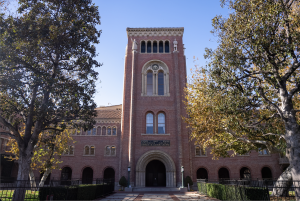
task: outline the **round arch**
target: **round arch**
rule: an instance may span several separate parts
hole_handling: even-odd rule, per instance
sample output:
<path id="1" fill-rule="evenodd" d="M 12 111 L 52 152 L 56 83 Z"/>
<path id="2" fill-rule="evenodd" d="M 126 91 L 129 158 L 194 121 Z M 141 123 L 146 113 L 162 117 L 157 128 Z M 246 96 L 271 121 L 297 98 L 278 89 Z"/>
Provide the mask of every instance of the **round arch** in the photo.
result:
<path id="1" fill-rule="evenodd" d="M 137 163 L 136 168 L 136 186 L 139 187 L 145 187 L 146 175 L 146 167 L 149 162 L 153 160 L 158 160 L 162 162 L 165 166 L 166 170 L 166 187 L 176 187 L 176 169 L 175 164 L 171 157 L 166 153 L 162 151 L 157 150 L 153 150 L 147 152 L 140 157 Z"/>

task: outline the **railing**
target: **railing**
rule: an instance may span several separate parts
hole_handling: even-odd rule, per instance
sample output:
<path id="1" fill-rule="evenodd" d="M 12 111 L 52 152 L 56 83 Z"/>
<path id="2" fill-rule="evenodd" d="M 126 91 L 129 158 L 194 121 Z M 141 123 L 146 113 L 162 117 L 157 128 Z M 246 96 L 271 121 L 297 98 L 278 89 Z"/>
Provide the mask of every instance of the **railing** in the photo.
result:
<path id="1" fill-rule="evenodd" d="M 223 179 L 217 180 L 197 179 L 199 193 L 203 194 L 208 195 L 208 188 L 206 184 L 210 183 L 213 184 L 222 184 L 226 186 L 230 186 L 232 188 L 223 188 L 226 190 L 222 193 L 228 194 L 233 193 L 240 192 L 241 194 L 240 200 L 248 200 L 249 196 L 245 196 L 251 191 L 255 193 L 262 190 L 267 190 L 268 194 L 262 194 L 262 197 L 258 198 L 261 200 L 295 200 L 300 197 L 300 181 L 288 181 L 266 180 L 248 180 L 244 179 L 240 180 L 229 180 Z M 252 190 L 254 189 L 258 189 L 258 191 Z"/>
<path id="2" fill-rule="evenodd" d="M 40 180 L 38 179 L 34 181 L 25 180 L 23 181 L 17 180 L 11 181 L 13 180 L 1 180 L 0 187 L 0 200 L 4 201 L 8 201 L 12 200 L 13 195 L 14 191 L 18 189 L 25 192 L 25 200 L 36 201 L 40 200 L 40 193 L 42 189 L 45 195 L 45 191 L 49 196 L 57 193 L 61 194 L 63 192 L 66 196 L 63 200 L 70 198 L 70 196 L 74 196 L 74 188 L 82 184 L 101 184 L 100 188 L 97 187 L 97 191 L 95 194 L 96 198 L 108 195 L 114 191 L 114 179 L 102 179 L 92 179 L 87 182 L 87 181 L 79 179 L 69 180 L 50 180 L 48 185 L 44 185 L 43 187 L 39 187 Z M 72 200 L 76 200 L 76 197 L 72 198 Z M 56 192 L 60 190 L 61 192 Z"/>
<path id="3" fill-rule="evenodd" d="M 289 161 L 287 157 L 280 157 L 279 160 L 279 164 L 289 164 Z"/>

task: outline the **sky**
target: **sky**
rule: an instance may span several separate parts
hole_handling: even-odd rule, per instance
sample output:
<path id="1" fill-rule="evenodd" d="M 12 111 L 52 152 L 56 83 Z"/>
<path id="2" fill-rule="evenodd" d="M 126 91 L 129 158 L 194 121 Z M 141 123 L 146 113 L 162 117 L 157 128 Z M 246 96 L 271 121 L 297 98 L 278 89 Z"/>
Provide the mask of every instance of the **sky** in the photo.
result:
<path id="1" fill-rule="evenodd" d="M 99 78 L 96 85 L 96 92 L 94 99 L 98 107 L 103 106 L 122 104 L 123 90 L 124 64 L 125 50 L 127 42 L 127 38 L 126 27 L 134 28 L 149 27 L 184 27 L 183 42 L 186 48 L 187 68 L 188 78 L 190 74 L 190 69 L 194 67 L 193 57 L 198 58 L 197 64 L 201 66 L 207 63 L 203 56 L 206 47 L 213 49 L 217 47 L 217 38 L 210 32 L 212 29 L 212 19 L 217 15 L 221 15 L 227 18 L 229 11 L 227 8 L 221 8 L 219 0 L 150 0 L 92 0 L 99 7 L 99 11 L 101 18 L 101 24 L 98 28 L 102 30 L 100 38 L 100 43 L 96 45 L 96 49 L 99 55 L 96 59 L 104 65 L 96 69 L 99 74 Z"/>

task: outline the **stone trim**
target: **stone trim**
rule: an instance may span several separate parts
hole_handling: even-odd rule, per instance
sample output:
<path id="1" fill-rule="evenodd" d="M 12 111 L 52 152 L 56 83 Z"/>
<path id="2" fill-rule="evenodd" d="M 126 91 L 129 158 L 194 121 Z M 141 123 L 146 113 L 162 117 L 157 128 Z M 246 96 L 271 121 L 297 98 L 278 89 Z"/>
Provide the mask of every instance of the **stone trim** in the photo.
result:
<path id="1" fill-rule="evenodd" d="M 172 158 L 166 153 L 162 151 L 157 150 L 153 150 L 147 152 L 140 157 L 137 163 L 136 168 L 136 186 L 139 187 L 145 187 L 146 179 L 146 167 L 150 161 L 154 160 L 158 160 L 162 162 L 165 166 L 166 170 L 166 187 L 176 187 L 176 167 L 174 162 Z"/>
<path id="2" fill-rule="evenodd" d="M 183 27 L 179 27 L 177 28 L 128 28 L 126 29 L 127 33 L 127 37 L 134 36 L 183 36 L 184 29 Z"/>

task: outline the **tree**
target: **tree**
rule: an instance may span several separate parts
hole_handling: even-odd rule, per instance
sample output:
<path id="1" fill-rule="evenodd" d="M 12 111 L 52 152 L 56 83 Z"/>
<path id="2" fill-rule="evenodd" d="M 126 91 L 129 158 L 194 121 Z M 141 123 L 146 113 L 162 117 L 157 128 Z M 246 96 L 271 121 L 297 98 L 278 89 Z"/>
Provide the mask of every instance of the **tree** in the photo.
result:
<path id="1" fill-rule="evenodd" d="M 95 44 L 99 43 L 98 38 L 102 32 L 95 27 L 100 24 L 100 18 L 97 7 L 88 0 L 20 0 L 18 9 L 19 17 L 15 18 L 11 16 L 6 17 L 2 12 L 0 16 L 0 116 L 0 123 L 9 128 L 11 135 L 17 142 L 19 151 L 19 168 L 17 180 L 27 180 L 34 148 L 42 132 L 47 131 L 61 132 L 69 126 L 81 127 L 85 130 L 91 128 L 95 122 L 92 118 L 96 116 L 94 109 L 96 105 L 92 98 L 95 91 L 95 83 L 98 73 L 93 69 L 102 65 L 95 60 L 96 54 Z M 13 200 L 24 200 L 25 189 L 18 188 L 14 191 Z M 20 135 L 20 126 L 23 122 L 25 126 L 24 136 Z M 17 182 L 17 187 L 21 187 L 21 182 Z M 71 122 L 76 119 L 82 121 Z"/>
<path id="2" fill-rule="evenodd" d="M 205 58 L 210 60 L 203 74 L 196 76 L 187 89 L 187 109 L 190 117 L 187 121 L 192 130 L 192 136 L 196 141 L 212 146 L 212 152 L 219 156 L 226 155 L 225 150 L 233 150 L 237 153 L 244 153 L 254 149 L 266 148 L 271 152 L 279 152 L 284 150 L 290 162 L 290 168 L 288 168 L 294 180 L 300 180 L 300 135 L 299 108 L 300 74 L 299 51 L 300 27 L 299 2 L 290 0 L 274 1 L 252 0 L 238 0 L 234 1 L 222 1 L 227 4 L 232 11 L 227 19 L 217 15 L 213 20 L 214 33 L 219 39 L 219 46 L 214 50 L 206 49 Z M 196 73 L 203 71 L 199 68 Z M 202 107 L 201 111 L 195 111 Z"/>
<path id="3" fill-rule="evenodd" d="M 119 185 L 123 187 L 123 189 L 128 186 L 128 184 L 126 178 L 123 176 L 122 176 L 119 181 Z"/>
<path id="4" fill-rule="evenodd" d="M 35 184 L 35 178 L 33 170 L 40 170 L 43 175 L 39 183 L 39 187 L 43 187 L 46 180 L 49 175 L 53 169 L 57 169 L 59 164 L 62 163 L 61 158 L 62 154 L 69 152 L 69 145 L 76 143 L 71 136 L 75 133 L 75 129 L 67 129 L 61 132 L 52 133 L 55 131 L 44 131 L 40 136 L 39 134 L 39 139 L 33 151 L 34 152 L 31 161 L 29 173 L 29 177 L 31 181 L 32 187 L 36 187 Z M 10 148 L 9 152 L 13 154 L 8 159 L 15 160 L 19 160 L 19 149 L 16 140 L 13 139 L 9 141 L 8 145 Z M 20 133 L 22 137 L 24 134 L 24 128 Z"/>

